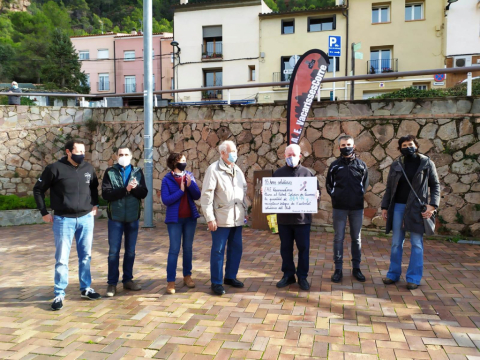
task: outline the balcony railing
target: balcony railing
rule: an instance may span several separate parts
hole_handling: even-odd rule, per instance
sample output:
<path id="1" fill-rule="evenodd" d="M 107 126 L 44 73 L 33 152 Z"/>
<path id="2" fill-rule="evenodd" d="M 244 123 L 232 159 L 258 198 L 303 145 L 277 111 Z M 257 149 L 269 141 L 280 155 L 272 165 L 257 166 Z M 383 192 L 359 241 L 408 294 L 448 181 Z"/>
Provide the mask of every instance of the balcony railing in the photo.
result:
<path id="1" fill-rule="evenodd" d="M 378 74 L 385 73 L 398 72 L 398 59 L 381 59 L 379 60 L 373 60 L 367 61 L 367 73 L 370 74 Z"/>
<path id="2" fill-rule="evenodd" d="M 124 87 L 124 93 L 135 93 L 136 91 L 136 84 L 125 84 Z"/>
<path id="3" fill-rule="evenodd" d="M 110 89 L 110 82 L 108 81 L 100 81 L 102 82 L 97 82 L 97 91 L 109 91 Z"/>
<path id="4" fill-rule="evenodd" d="M 223 57 L 223 44 L 221 43 L 217 43 L 214 45 L 208 45 L 206 46 L 202 44 L 201 48 L 202 54 L 202 60 L 207 60 L 222 59 Z"/>
<path id="5" fill-rule="evenodd" d="M 223 90 L 205 90 L 203 91 L 202 92 L 202 100 L 220 100 L 223 98 L 222 91 Z M 220 84 L 219 86 L 221 86 Z"/>
<path id="6" fill-rule="evenodd" d="M 290 81 L 292 73 L 276 72 L 274 72 L 273 75 L 272 81 L 274 82 L 289 81 Z M 284 85 L 280 87 L 284 87 L 288 88 L 288 85 Z"/>

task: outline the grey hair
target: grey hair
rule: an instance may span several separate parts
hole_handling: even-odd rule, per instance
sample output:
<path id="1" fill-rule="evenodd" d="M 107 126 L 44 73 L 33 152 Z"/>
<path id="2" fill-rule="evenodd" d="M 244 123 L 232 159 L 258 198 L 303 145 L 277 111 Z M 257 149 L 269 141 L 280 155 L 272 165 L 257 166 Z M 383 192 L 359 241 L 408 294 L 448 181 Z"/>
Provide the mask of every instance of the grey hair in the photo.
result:
<path id="1" fill-rule="evenodd" d="M 301 147 L 297 144 L 292 144 L 288 145 L 285 149 L 285 151 L 286 153 L 288 149 L 293 149 L 296 154 L 300 154 L 301 152 Z"/>
<path id="2" fill-rule="evenodd" d="M 342 140 L 350 140 L 350 139 L 354 141 L 354 138 L 352 136 L 348 135 L 342 135 L 344 136 L 340 136 L 338 139 L 338 144 L 340 145 Z"/>
<path id="3" fill-rule="evenodd" d="M 236 149 L 236 146 L 234 142 L 229 140 L 224 140 L 219 146 L 219 152 L 222 153 L 222 152 L 226 153 L 228 147 L 231 149 Z"/>

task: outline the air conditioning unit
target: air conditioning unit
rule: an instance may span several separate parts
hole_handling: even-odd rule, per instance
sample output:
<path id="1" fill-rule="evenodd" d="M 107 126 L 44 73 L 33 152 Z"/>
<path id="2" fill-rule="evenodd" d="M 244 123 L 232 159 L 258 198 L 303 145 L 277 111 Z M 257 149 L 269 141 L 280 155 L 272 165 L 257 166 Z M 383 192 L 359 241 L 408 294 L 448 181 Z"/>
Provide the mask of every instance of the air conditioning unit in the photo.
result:
<path id="1" fill-rule="evenodd" d="M 472 56 L 456 56 L 458 57 L 454 57 L 453 67 L 456 68 L 467 67 L 472 66 Z"/>

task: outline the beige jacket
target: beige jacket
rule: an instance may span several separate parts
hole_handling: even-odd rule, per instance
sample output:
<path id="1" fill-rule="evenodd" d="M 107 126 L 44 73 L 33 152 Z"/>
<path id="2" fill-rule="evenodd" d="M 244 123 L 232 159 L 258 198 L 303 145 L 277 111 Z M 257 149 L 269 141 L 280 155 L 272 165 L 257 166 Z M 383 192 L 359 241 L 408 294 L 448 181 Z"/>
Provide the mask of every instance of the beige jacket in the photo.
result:
<path id="1" fill-rule="evenodd" d="M 232 227 L 244 225 L 244 219 L 247 209 L 245 198 L 247 190 L 247 184 L 243 173 L 239 167 L 235 164 L 231 167 L 227 166 L 221 158 L 209 166 L 207 170 L 203 181 L 201 201 L 202 211 L 207 222 L 216 220 L 218 227 Z"/>

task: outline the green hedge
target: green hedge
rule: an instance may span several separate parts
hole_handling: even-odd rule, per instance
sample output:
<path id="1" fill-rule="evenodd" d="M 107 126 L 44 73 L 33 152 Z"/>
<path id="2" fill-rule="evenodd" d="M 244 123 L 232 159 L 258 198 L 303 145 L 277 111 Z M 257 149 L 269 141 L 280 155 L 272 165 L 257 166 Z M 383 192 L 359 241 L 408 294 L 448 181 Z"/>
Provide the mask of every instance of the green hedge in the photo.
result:
<path id="1" fill-rule="evenodd" d="M 33 196 L 21 197 L 16 196 L 18 195 L 0 195 L 0 210 L 6 210 L 29 209 L 37 209 L 36 203 Z M 105 206 L 109 203 L 101 197 L 99 197 L 99 202 L 100 206 Z M 50 207 L 50 198 L 46 197 L 45 202 L 47 207 Z"/>
<path id="2" fill-rule="evenodd" d="M 454 86 L 455 87 L 444 89 L 438 89 L 420 90 L 414 87 L 410 87 L 403 89 L 391 92 L 385 93 L 379 96 L 375 97 L 375 99 L 394 99 L 417 98 L 431 98 L 440 97 L 463 96 L 467 96 L 467 87 L 466 83 L 462 83 Z M 476 96 L 480 95 L 480 79 L 475 79 L 477 80 L 472 81 L 472 96 Z"/>

